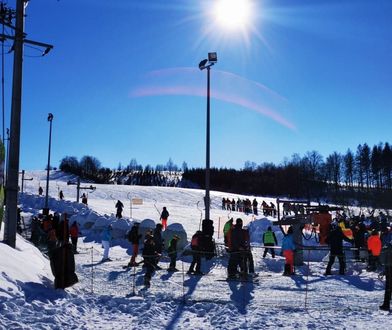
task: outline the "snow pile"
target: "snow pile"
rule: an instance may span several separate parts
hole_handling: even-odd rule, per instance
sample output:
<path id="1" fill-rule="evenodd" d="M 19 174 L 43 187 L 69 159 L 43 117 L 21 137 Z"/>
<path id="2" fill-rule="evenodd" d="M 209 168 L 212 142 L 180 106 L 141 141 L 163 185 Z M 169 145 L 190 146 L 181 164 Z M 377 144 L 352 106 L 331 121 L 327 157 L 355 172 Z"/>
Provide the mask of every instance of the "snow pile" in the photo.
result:
<path id="1" fill-rule="evenodd" d="M 23 291 L 25 286 L 31 283 L 40 283 L 48 282 L 53 280 L 53 276 L 51 272 L 49 260 L 45 257 L 42 254 L 38 249 L 18 235 L 16 244 L 18 249 L 13 249 L 4 243 L 0 243 L 0 271 L 0 297 L 6 297 L 11 298 L 15 296 L 23 296 Z M 0 234 L 0 236 L 3 237 L 3 228 Z"/>

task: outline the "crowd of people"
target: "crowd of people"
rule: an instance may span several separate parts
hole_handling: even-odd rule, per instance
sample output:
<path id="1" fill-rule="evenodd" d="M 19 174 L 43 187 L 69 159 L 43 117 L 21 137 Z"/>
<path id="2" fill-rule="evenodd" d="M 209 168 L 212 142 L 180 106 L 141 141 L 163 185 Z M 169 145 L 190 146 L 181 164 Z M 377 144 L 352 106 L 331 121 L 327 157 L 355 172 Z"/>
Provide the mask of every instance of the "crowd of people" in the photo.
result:
<path id="1" fill-rule="evenodd" d="M 223 197 L 222 200 L 222 210 L 234 211 L 241 212 L 245 213 L 246 215 L 250 214 L 259 215 L 258 209 L 259 203 L 255 197 L 252 201 L 249 198 L 243 199 L 238 198 L 237 200 Z M 264 216 L 272 216 L 276 217 L 277 212 L 275 204 L 272 202 L 269 204 L 263 200 L 260 206 L 260 210 Z"/>

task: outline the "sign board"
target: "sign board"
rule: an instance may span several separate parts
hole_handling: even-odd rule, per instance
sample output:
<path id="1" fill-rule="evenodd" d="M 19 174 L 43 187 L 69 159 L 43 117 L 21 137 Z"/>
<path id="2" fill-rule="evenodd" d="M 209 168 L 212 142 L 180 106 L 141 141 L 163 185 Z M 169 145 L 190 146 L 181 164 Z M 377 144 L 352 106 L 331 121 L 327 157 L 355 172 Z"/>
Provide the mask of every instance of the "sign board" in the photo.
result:
<path id="1" fill-rule="evenodd" d="M 132 202 L 133 205 L 142 205 L 143 203 L 143 199 L 139 198 L 132 198 L 131 202 Z"/>

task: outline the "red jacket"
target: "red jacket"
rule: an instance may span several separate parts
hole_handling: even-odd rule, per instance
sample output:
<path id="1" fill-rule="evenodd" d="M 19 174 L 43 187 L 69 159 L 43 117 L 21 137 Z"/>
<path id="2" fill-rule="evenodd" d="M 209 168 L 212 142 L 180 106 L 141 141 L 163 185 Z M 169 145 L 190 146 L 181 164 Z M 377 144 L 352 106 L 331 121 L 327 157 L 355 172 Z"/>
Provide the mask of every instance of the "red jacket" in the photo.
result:
<path id="1" fill-rule="evenodd" d="M 368 239 L 367 243 L 368 245 L 368 249 L 372 254 L 374 256 L 379 256 L 381 252 L 382 246 L 380 237 L 377 235 L 371 235 Z"/>
<path id="2" fill-rule="evenodd" d="M 70 236 L 73 238 L 77 238 L 79 234 L 79 231 L 77 226 L 71 226 L 70 229 Z"/>

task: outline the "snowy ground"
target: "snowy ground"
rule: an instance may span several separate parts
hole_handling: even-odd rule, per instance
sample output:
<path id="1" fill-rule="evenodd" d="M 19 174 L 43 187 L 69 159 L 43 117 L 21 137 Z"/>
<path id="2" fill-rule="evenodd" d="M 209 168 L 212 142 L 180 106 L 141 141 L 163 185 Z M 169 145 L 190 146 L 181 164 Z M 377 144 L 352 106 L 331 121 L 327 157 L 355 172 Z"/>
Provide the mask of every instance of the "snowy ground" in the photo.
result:
<path id="1" fill-rule="evenodd" d="M 227 258 L 223 256 L 203 263 L 202 270 L 209 273 L 202 277 L 188 276 L 183 272 L 169 273 L 164 270 L 156 271 L 149 290 L 143 289 L 143 268 L 125 270 L 121 267 L 129 261 L 130 249 L 126 242 L 119 239 L 109 253 L 113 262 L 101 263 L 102 251 L 100 243 L 94 240 L 93 229 L 84 231 L 87 236 L 78 240 L 80 253 L 75 256 L 80 283 L 65 290 L 54 290 L 48 260 L 34 247 L 18 235 L 16 251 L 0 243 L 0 329 L 220 329 L 312 328 L 316 329 L 387 328 L 390 323 L 390 314 L 378 311 L 378 306 L 382 301 L 384 283 L 378 279 L 377 274 L 366 272 L 364 264 L 354 264 L 349 258 L 347 276 L 323 276 L 326 264 L 321 257 L 317 261 L 307 262 L 296 270 L 298 276 L 282 277 L 283 261 L 282 257 L 262 259 L 262 250 L 259 246 L 261 237 L 254 233 L 268 222 L 261 216 L 254 218 L 233 211 L 230 216 L 243 218 L 253 231 L 253 252 L 259 283 L 225 282 Z M 148 218 L 158 220 L 158 213 L 153 204 L 161 210 L 164 205 L 170 211 L 169 223 L 181 223 L 190 238 L 199 225 L 201 215 L 196 203 L 201 203 L 204 191 L 172 188 L 105 185 L 95 185 L 98 189 L 89 195 L 89 208 L 108 221 L 115 220 L 110 216 L 114 211 L 114 200 L 121 199 L 128 207 L 130 197 L 143 198 L 143 205 L 135 206 L 132 212 L 134 218 L 141 220 Z M 91 211 L 73 203 L 76 193 L 75 186 L 67 186 L 66 182 L 69 178 L 53 172 L 49 195 L 55 197 L 61 188 L 69 201 L 60 202 L 51 199 L 50 204 L 52 211 L 74 210 L 75 217 L 83 218 Z M 43 198 L 29 195 L 37 193 L 39 181 L 44 188 L 45 172 L 26 173 L 34 179 L 25 186 L 25 191 L 29 194 L 21 198 L 25 218 L 43 206 Z M 237 198 L 237 195 L 216 192 L 212 192 L 212 217 L 217 232 L 220 219 L 220 232 L 229 213 L 219 209 L 222 197 Z M 190 262 L 190 257 L 181 257 L 176 267 L 186 272 Z M 160 264 L 163 269 L 167 269 L 168 261 L 165 257 Z M 221 242 L 221 234 L 215 233 L 217 242 Z M 125 213 L 129 217 L 129 207 Z"/>

